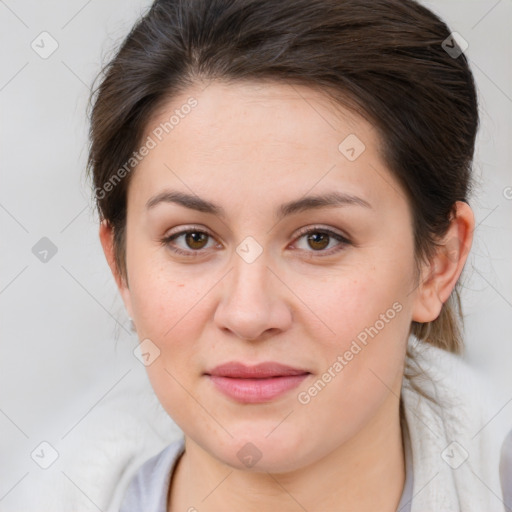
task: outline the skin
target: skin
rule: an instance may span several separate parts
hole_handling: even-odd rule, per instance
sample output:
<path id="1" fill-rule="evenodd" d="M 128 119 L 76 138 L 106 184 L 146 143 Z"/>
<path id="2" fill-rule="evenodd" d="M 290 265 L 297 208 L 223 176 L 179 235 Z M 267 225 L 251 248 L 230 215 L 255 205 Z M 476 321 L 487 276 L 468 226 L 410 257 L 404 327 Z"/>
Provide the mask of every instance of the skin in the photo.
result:
<path id="1" fill-rule="evenodd" d="M 331 102 L 321 92 L 305 87 L 274 83 L 212 84 L 199 85 L 172 99 L 148 124 L 146 136 L 193 95 L 199 103 L 138 165 L 128 190 L 126 260 L 128 284 L 115 268 L 111 229 L 106 221 L 100 225 L 100 239 L 126 307 L 141 340 L 148 338 L 160 349 L 160 355 L 146 370 L 162 406 L 185 433 L 186 449 L 175 470 L 169 494 L 169 511 L 196 509 L 202 512 L 226 510 L 263 511 L 395 511 L 402 492 L 405 473 L 399 414 L 399 397 L 410 321 L 434 321 L 452 291 L 464 264 L 471 241 L 475 222 L 469 205 L 457 202 L 454 219 L 444 241 L 449 242 L 449 253 L 442 249 L 416 273 L 411 210 L 404 193 L 382 159 L 378 134 L 369 121 Z M 240 404 L 220 393 L 204 374 L 207 369 L 231 360 L 253 363 L 275 361 L 312 372 L 298 388 L 264 404 Z M 309 389 L 362 332 L 397 302 L 401 310 L 306 404 L 299 403 L 298 394 Z M 334 190 L 359 197 L 371 205 L 348 204 L 297 212 L 277 221 L 274 212 L 282 203 Z M 147 200 L 166 190 L 188 192 L 224 207 L 226 218 L 163 202 L 148 210 Z M 310 244 L 299 228 L 326 228 L 345 236 L 351 243 L 341 243 L 331 236 L 327 247 Z M 194 225 L 212 234 L 202 244 L 189 246 L 184 235 L 166 245 L 161 239 Z M 355 134 L 367 148 L 352 162 L 337 147 L 349 134 Z M 235 251 L 248 235 L 254 238 L 264 251 L 250 264 Z M 249 468 L 236 455 L 248 442 L 257 447 L 262 458 Z M 200 251 L 200 257 L 173 254 L 171 245 L 191 253 Z"/>

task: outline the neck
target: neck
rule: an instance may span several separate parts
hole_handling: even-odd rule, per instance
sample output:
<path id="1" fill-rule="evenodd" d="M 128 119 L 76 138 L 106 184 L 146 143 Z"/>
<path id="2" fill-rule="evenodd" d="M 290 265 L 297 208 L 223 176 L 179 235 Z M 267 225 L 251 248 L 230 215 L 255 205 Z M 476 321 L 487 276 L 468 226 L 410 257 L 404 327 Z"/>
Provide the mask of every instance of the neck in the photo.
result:
<path id="1" fill-rule="evenodd" d="M 285 512 L 336 510 L 340 512 L 357 510 L 361 512 L 377 510 L 395 512 L 401 496 L 405 479 L 405 469 L 398 399 L 391 392 L 386 402 L 376 416 L 351 439 L 324 457 L 305 467 L 286 473 L 248 472 L 231 467 L 214 458 L 187 436 L 185 440 L 185 450 L 174 471 L 169 494 L 169 512 L 180 510 L 198 510 L 205 512 L 224 510 L 243 510 L 247 512 L 269 512 L 277 510 Z"/>

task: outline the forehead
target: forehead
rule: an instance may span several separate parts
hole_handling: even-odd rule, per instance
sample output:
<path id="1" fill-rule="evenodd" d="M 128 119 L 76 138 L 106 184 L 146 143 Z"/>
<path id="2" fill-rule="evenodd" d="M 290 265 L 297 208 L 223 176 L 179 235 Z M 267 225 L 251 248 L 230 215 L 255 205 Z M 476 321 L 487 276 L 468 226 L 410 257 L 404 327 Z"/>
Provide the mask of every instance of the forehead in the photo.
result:
<path id="1" fill-rule="evenodd" d="M 371 143 L 377 143 L 378 139 L 372 125 L 353 112 L 335 102 L 325 92 L 301 85 L 273 82 L 242 82 L 230 83 L 214 81 L 205 85 L 198 85 L 164 103 L 157 111 L 147 126 L 147 132 L 166 123 L 174 112 L 178 114 L 182 110 L 187 111 L 173 127 L 169 137 L 182 142 L 180 135 L 184 138 L 192 136 L 197 140 L 201 139 L 202 144 L 200 148 L 203 152 L 216 150 L 228 145 L 235 149 L 236 145 L 247 145 L 253 141 L 265 139 L 265 146 L 275 150 L 280 143 L 283 149 L 304 147 L 309 150 L 315 141 L 324 140 L 323 147 L 332 142 L 337 150 L 336 140 L 347 130 L 358 131 L 360 136 L 367 139 L 371 136 Z M 198 104 L 192 109 L 184 108 L 192 97 Z M 334 138 L 325 141 L 327 132 Z"/>
<path id="2" fill-rule="evenodd" d="M 232 83 L 212 82 L 207 85 L 194 86 L 161 106 L 147 125 L 144 140 L 151 137 L 156 145 L 139 164 L 134 174 L 129 194 L 147 198 L 167 186 L 197 193 L 203 191 L 216 196 L 250 195 L 295 197 L 313 188 L 317 193 L 340 187 L 342 192 L 365 195 L 371 201 L 379 201 L 379 195 L 399 192 L 397 183 L 390 184 L 393 180 L 381 157 L 379 136 L 372 124 L 353 112 L 336 104 L 323 92 L 304 86 L 276 83 Z"/>

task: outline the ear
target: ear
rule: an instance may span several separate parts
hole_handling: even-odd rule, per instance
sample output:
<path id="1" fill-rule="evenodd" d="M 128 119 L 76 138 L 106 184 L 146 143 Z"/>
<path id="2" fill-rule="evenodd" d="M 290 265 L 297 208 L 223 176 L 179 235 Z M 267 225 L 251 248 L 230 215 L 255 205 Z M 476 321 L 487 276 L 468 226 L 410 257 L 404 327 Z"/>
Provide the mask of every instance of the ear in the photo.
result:
<path id="1" fill-rule="evenodd" d="M 130 317 L 133 317 L 130 292 L 128 285 L 125 279 L 121 274 L 116 264 L 114 246 L 114 235 L 112 226 L 105 220 L 103 220 L 100 225 L 99 232 L 99 237 L 105 256 L 114 278 L 127 311 Z"/>
<path id="2" fill-rule="evenodd" d="M 450 226 L 445 236 L 439 242 L 439 246 L 433 258 L 423 266 L 420 279 L 420 283 L 417 289 L 413 307 L 413 313 L 412 320 L 420 323 L 431 322 L 439 316 L 442 306 L 448 299 L 457 282 L 466 261 L 472 243 L 475 224 L 473 212 L 468 204 L 457 200 L 455 205 Z"/>

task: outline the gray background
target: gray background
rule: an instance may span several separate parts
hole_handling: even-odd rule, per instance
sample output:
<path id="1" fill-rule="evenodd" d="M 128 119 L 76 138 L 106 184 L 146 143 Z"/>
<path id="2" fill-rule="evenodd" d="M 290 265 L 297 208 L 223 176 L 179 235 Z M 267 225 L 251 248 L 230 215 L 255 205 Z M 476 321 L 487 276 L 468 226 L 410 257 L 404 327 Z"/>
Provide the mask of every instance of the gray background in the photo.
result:
<path id="1" fill-rule="evenodd" d="M 87 152 L 87 125 L 86 110 L 89 88 L 101 66 L 150 2 L 119 0 L 26 1 L 0 0 L 0 33 L 3 61 L 0 70 L 0 153 L 1 157 L 0 218 L 1 233 L 0 270 L 1 344 L 0 379 L 0 509 L 16 502 L 16 496 L 28 491 L 41 470 L 29 455 L 43 441 L 48 441 L 58 450 L 65 450 L 64 438 L 113 390 L 122 391 L 129 381 L 148 386 L 144 368 L 131 353 L 137 342 L 103 256 L 97 234 L 97 220 L 84 170 Z M 470 43 L 467 51 L 480 94 L 482 125 L 478 137 L 475 170 L 478 186 L 472 202 L 478 223 L 472 252 L 464 274 L 463 302 L 466 318 L 467 361 L 493 381 L 504 407 L 496 415 L 512 412 L 512 346 L 508 323 L 512 313 L 512 156 L 512 80 L 511 37 L 512 1 L 439 1 L 425 2 Z M 30 45 L 45 30 L 60 46 L 45 60 Z M 42 237 L 48 237 L 58 250 L 46 263 L 39 260 L 31 250 Z"/>

